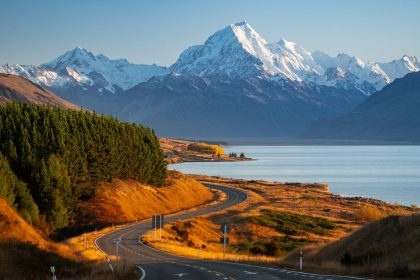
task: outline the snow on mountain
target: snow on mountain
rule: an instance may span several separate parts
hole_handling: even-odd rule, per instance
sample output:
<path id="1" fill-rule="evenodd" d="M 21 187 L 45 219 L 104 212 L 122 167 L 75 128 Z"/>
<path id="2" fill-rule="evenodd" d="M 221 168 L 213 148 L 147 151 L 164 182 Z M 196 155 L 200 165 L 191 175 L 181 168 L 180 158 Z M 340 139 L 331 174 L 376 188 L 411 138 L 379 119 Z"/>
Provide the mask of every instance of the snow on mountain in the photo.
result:
<path id="1" fill-rule="evenodd" d="M 85 89 L 88 87 L 95 87 L 101 93 L 104 89 L 114 93 L 119 89 L 126 90 L 157 75 L 165 75 L 169 73 L 168 68 L 154 65 L 133 64 L 124 59 L 120 59 L 112 60 L 101 54 L 95 55 L 80 47 L 77 47 L 61 56 L 48 63 L 39 66 L 27 65 L 8 65 L 0 66 L 0 72 L 22 76 L 44 86 L 51 87 L 64 87 L 72 85 L 78 85 Z"/>
<path id="2" fill-rule="evenodd" d="M 318 67 L 314 64 L 309 52 L 298 46 L 294 43 L 283 40 L 275 44 L 268 44 L 246 21 L 235 24 L 233 24 L 215 33 L 202 45 L 194 46 L 184 51 L 176 62 L 170 68 L 172 71 L 201 76 L 212 75 L 226 75 L 232 78 L 245 78 L 253 76 L 281 76 L 288 79 L 302 81 L 308 74 L 317 74 Z"/>
<path id="3" fill-rule="evenodd" d="M 118 59 L 112 60 L 101 54 L 95 55 L 80 47 L 69 51 L 48 63 L 43 64 L 39 67 L 30 65 L 8 65 L 0 66 L 0 72 L 20 75 L 46 87 L 50 87 L 60 93 L 60 89 L 74 90 L 74 86 L 78 87 L 87 92 L 100 92 L 107 91 L 113 93 L 127 90 L 142 82 L 146 81 L 154 76 L 163 76 L 173 72 L 202 77 L 207 76 L 225 76 L 242 79 L 257 77 L 277 81 L 285 79 L 298 82 L 311 83 L 347 89 L 356 89 L 366 94 L 374 92 L 381 89 L 395 79 L 400 78 L 411 72 L 420 71 L 420 61 L 415 57 L 405 56 L 400 59 L 385 63 L 364 62 L 359 58 L 342 53 L 334 57 L 318 51 L 310 52 L 295 43 L 283 39 L 274 43 L 269 43 L 256 32 L 246 21 L 230 25 L 210 36 L 204 44 L 191 47 L 182 52 L 177 61 L 169 68 L 153 65 L 132 64 L 125 59 Z"/>
<path id="4" fill-rule="evenodd" d="M 72 77 L 75 71 L 82 80 L 101 80 L 105 88 L 112 92 L 116 92 L 115 85 L 123 90 L 126 90 L 141 82 L 145 81 L 154 76 L 167 74 L 168 70 L 164 67 L 153 65 L 131 64 L 125 59 L 120 59 L 112 60 L 101 54 L 95 56 L 83 48 L 78 47 L 47 63 L 40 66 L 47 69 L 52 69 L 59 73 L 68 72 Z M 72 75 L 68 70 L 69 68 L 73 70 Z M 100 79 L 97 78 L 98 74 Z"/>
<path id="5" fill-rule="evenodd" d="M 338 87 L 355 88 L 367 94 L 379 90 L 397 78 L 401 77 L 410 72 L 418 71 L 419 63 L 416 57 L 404 57 L 400 60 L 385 64 L 381 64 L 370 62 L 364 62 L 359 58 L 342 53 L 335 57 L 331 57 L 321 52 L 309 52 L 295 43 L 282 39 L 276 43 L 267 43 L 246 21 L 233 24 L 215 33 L 202 45 L 193 46 L 184 51 L 176 62 L 169 68 L 173 71 L 193 75 L 203 76 L 212 75 L 226 75 L 232 78 L 247 78 L 253 76 L 264 77 L 276 80 L 284 78 L 301 82 L 313 82 L 318 84 Z"/>
<path id="6" fill-rule="evenodd" d="M 217 75 L 227 75 L 233 78 L 240 78 L 253 76 L 257 76 L 262 73 L 263 67 L 263 62 L 270 53 L 265 47 L 266 43 L 247 23 L 244 22 L 233 25 L 231 25 L 217 32 L 207 39 L 204 45 L 190 47 L 183 52 L 175 63 L 169 68 L 173 71 L 187 74 L 200 76 Z"/>
<path id="7" fill-rule="evenodd" d="M 379 67 L 384 71 L 391 80 L 395 80 L 396 78 L 400 78 L 411 72 L 416 72 L 420 70 L 420 61 L 414 56 L 410 56 L 404 55 L 401 59 L 392 61 L 387 63 L 378 63 Z"/>
<path id="8" fill-rule="evenodd" d="M 335 57 L 331 57 L 324 53 L 318 51 L 313 53 L 312 52 L 312 57 L 318 65 L 324 69 L 324 75 L 317 80 L 318 83 L 333 86 L 338 86 L 335 82 L 338 79 L 349 77 L 349 79 L 345 84 L 348 86 L 352 86 L 363 92 L 368 93 L 379 90 L 387 84 L 391 82 L 391 80 L 379 66 L 378 64 L 369 62 L 367 63 L 356 57 L 341 53 Z M 332 78 L 332 72 L 340 73 L 340 77 Z"/>
<path id="9" fill-rule="evenodd" d="M 0 72 L 3 73 L 16 75 L 21 76 L 34 82 L 35 83 L 43 85 L 49 87 L 55 85 L 59 86 L 63 86 L 69 79 L 62 77 L 56 72 L 31 65 L 18 65 L 20 64 L 12 65 L 6 64 L 0 67 Z"/>

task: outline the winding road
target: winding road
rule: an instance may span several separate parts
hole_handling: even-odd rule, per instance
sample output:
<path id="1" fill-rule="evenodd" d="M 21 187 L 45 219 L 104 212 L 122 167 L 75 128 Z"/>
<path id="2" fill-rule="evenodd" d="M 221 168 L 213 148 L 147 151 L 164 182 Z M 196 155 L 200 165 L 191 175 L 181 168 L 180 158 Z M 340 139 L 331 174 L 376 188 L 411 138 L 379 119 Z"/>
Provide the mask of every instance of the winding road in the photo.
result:
<path id="1" fill-rule="evenodd" d="M 224 279 L 228 280 L 275 279 L 293 280 L 300 279 L 335 280 L 360 279 L 353 277 L 314 274 L 283 269 L 279 268 L 265 267 L 229 262 L 193 259 L 185 257 L 177 256 L 157 250 L 139 242 L 140 238 L 148 231 L 152 229 L 150 219 L 111 232 L 98 238 L 95 242 L 100 249 L 110 255 L 116 255 L 116 247 L 112 240 L 120 237 L 122 241 L 119 246 L 119 255 L 124 258 L 127 262 L 135 264 L 139 272 L 139 279 L 156 280 L 176 279 L 189 280 L 220 280 Z M 165 217 L 165 223 L 169 223 L 222 210 L 247 200 L 247 194 L 238 190 L 226 187 L 214 185 L 206 185 L 210 188 L 220 190 L 226 193 L 227 199 L 220 203 L 193 211 L 176 214 Z"/>

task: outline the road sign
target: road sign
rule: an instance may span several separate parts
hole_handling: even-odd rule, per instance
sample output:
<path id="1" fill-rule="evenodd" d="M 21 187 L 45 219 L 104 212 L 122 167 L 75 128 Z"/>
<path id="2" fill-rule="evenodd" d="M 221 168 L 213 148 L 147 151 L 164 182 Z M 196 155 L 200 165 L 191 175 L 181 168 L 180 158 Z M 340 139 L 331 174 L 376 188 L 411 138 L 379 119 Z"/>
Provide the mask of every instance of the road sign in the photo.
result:
<path id="1" fill-rule="evenodd" d="M 114 243 L 118 243 L 122 241 L 122 239 L 120 238 L 116 238 L 112 240 Z"/>
<path id="2" fill-rule="evenodd" d="M 225 232 L 227 233 L 231 231 L 231 228 L 226 224 L 225 224 L 220 227 L 220 231 L 224 233 Z"/>
<path id="3" fill-rule="evenodd" d="M 164 222 L 164 215 L 153 215 L 152 218 L 152 228 L 156 229 L 159 228 L 163 228 Z"/>

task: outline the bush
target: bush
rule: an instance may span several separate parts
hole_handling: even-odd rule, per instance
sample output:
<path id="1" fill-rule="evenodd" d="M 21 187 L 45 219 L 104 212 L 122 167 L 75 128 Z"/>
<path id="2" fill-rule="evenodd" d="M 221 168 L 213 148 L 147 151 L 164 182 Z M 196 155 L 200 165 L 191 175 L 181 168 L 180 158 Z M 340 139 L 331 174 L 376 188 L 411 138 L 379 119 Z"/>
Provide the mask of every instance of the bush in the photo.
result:
<path id="1" fill-rule="evenodd" d="M 286 212 L 270 210 L 262 210 L 261 213 L 264 214 L 258 217 L 254 217 L 251 222 L 261 225 L 269 227 L 274 228 L 278 231 L 287 235 L 292 235 L 308 233 L 323 235 L 327 234 L 328 230 L 334 229 L 336 225 L 330 221 L 324 218 L 302 215 Z"/>
<path id="2" fill-rule="evenodd" d="M 224 154 L 224 151 L 222 147 L 217 145 L 212 145 L 200 142 L 196 142 L 189 145 L 188 145 L 187 149 L 191 151 L 195 151 L 203 153 L 215 155 L 219 156 Z"/>
<path id="3" fill-rule="evenodd" d="M 381 211 L 381 210 L 374 206 L 369 205 L 365 205 L 367 206 L 364 206 L 355 212 L 355 215 L 357 219 L 364 221 L 372 221 L 377 220 L 386 216 L 384 212 Z"/>

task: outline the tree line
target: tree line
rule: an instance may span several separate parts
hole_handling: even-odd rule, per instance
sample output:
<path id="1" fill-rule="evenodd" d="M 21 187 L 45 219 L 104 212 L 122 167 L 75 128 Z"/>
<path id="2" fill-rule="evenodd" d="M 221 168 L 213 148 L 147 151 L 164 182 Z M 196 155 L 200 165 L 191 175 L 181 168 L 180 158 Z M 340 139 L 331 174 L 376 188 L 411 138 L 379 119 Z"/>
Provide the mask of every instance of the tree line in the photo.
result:
<path id="1" fill-rule="evenodd" d="M 113 178 L 130 178 L 157 186 L 163 185 L 166 177 L 166 168 L 157 138 L 151 129 L 136 124 L 121 122 L 114 118 L 102 116 L 88 111 L 75 111 L 46 106 L 38 106 L 20 103 L 11 103 L 0 107 L 0 153 L 4 154 L 0 158 L 0 172 L 10 174 L 0 180 L 0 195 L 4 197 L 3 193 L 9 193 L 9 199 L 16 208 L 25 213 L 27 219 L 32 222 L 44 219 L 53 230 L 66 226 L 77 211 L 77 202 L 94 197 L 98 182 L 109 181 Z M 25 197 L 25 202 L 21 201 L 20 196 Z M 13 200 L 10 192 L 15 193 Z"/>

